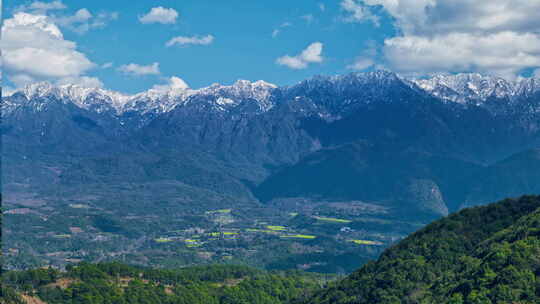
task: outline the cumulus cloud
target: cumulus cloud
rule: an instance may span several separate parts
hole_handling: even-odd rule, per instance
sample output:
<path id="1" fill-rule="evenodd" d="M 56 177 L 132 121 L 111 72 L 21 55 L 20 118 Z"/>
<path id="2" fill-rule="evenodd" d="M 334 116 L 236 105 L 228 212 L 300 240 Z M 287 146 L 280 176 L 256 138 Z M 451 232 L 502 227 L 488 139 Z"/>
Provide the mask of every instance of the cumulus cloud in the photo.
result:
<path id="1" fill-rule="evenodd" d="M 207 45 L 211 44 L 214 40 L 214 37 L 211 35 L 207 35 L 205 36 L 194 36 L 190 37 L 184 36 L 178 36 L 171 39 L 166 43 L 166 46 L 169 47 L 176 45 L 184 46 L 191 45 Z"/>
<path id="2" fill-rule="evenodd" d="M 20 12 L 15 14 L 12 18 L 6 19 L 2 28 L 2 38 L 0 45 L 3 52 L 3 67 L 8 79 L 16 85 L 21 86 L 31 82 L 40 80 L 59 81 L 63 79 L 84 77 L 84 73 L 96 66 L 84 54 L 78 51 L 76 43 L 65 39 L 61 31 L 48 17 L 41 15 L 34 15 Z"/>
<path id="3" fill-rule="evenodd" d="M 361 71 L 366 69 L 374 65 L 375 65 L 375 63 L 374 59 L 367 57 L 358 57 L 354 60 L 356 61 L 352 64 L 347 66 L 347 68 L 352 70 Z"/>
<path id="4" fill-rule="evenodd" d="M 346 15 L 343 19 L 343 21 L 351 23 L 356 23 L 367 22 L 369 21 L 373 23 L 377 26 L 379 26 L 379 18 L 377 15 L 373 14 L 369 6 L 365 5 L 363 1 L 357 0 L 343 0 L 340 4 L 342 10 L 345 11 Z"/>
<path id="5" fill-rule="evenodd" d="M 38 80 L 29 75 L 21 73 L 20 73 L 9 76 L 9 80 L 18 88 L 21 88 L 27 85 L 37 81 Z"/>
<path id="6" fill-rule="evenodd" d="M 279 58 L 276 61 L 277 64 L 286 66 L 292 69 L 303 69 L 307 68 L 310 63 L 320 63 L 324 60 L 322 56 L 323 44 L 320 42 L 314 42 L 299 54 L 295 56 L 286 55 Z"/>
<path id="7" fill-rule="evenodd" d="M 61 1 L 56 0 L 56 1 L 49 2 L 35 1 L 29 4 L 17 6 L 14 10 L 16 12 L 30 12 L 36 14 L 41 14 L 43 15 L 52 10 L 62 10 L 67 8 L 67 6 Z"/>
<path id="8" fill-rule="evenodd" d="M 79 77 L 68 77 L 62 78 L 57 81 L 57 84 L 61 85 L 68 84 L 78 85 L 83 87 L 90 88 L 101 88 L 105 85 L 99 79 L 95 77 L 81 76 Z"/>
<path id="9" fill-rule="evenodd" d="M 119 71 L 127 75 L 136 76 L 154 75 L 158 75 L 160 74 L 159 63 L 155 62 L 153 64 L 147 65 L 140 65 L 135 63 L 131 63 L 126 65 L 123 65 L 118 68 L 118 72 Z"/>
<path id="10" fill-rule="evenodd" d="M 23 12 L 35 15 L 44 15 L 48 17 L 51 22 L 62 28 L 82 35 L 92 29 L 104 28 L 109 22 L 118 19 L 118 12 L 101 12 L 96 15 L 92 14 L 88 9 L 84 8 L 78 10 L 74 13 L 72 15 L 65 12 L 68 7 L 61 1 L 46 2 L 36 1 L 29 4 L 19 6 L 15 8 L 15 12 Z"/>
<path id="11" fill-rule="evenodd" d="M 52 15 L 50 18 L 58 25 L 79 34 L 83 34 L 87 32 L 92 29 L 96 29 L 105 27 L 108 22 L 118 19 L 118 13 L 114 12 L 102 12 L 95 16 L 87 9 L 83 8 L 76 11 L 73 15 L 59 16 Z"/>
<path id="12" fill-rule="evenodd" d="M 487 35 L 464 33 L 452 33 L 445 35 L 439 35 L 432 38 L 421 36 L 409 36 L 393 38 L 386 41 L 384 50 L 386 57 L 392 66 L 402 72 L 414 72 L 418 71 L 429 72 L 450 71 L 461 72 L 474 70 L 480 72 L 493 74 L 512 79 L 522 68 L 540 66 L 540 36 L 530 33 L 519 33 L 506 31 Z"/>
<path id="13" fill-rule="evenodd" d="M 174 76 L 168 79 L 167 80 L 167 84 L 161 85 L 153 85 L 152 90 L 160 92 L 167 92 L 173 90 L 185 90 L 189 88 L 189 85 L 182 79 L 178 77 Z"/>
<path id="14" fill-rule="evenodd" d="M 376 63 L 375 57 L 377 56 L 377 47 L 375 42 L 373 41 L 369 41 L 365 50 L 362 51 L 360 56 L 357 57 L 353 63 L 347 66 L 347 68 L 353 70 L 357 71 L 361 71 L 366 69 L 377 64 Z"/>
<path id="15" fill-rule="evenodd" d="M 171 8 L 166 8 L 159 6 L 160 7 L 155 7 L 151 9 L 148 13 L 144 15 L 139 17 L 139 21 L 144 24 L 158 23 L 165 24 L 175 24 L 179 15 L 175 9 Z"/>
<path id="16" fill-rule="evenodd" d="M 540 67 L 540 19 L 537 14 L 531 13 L 540 11 L 540 1 L 520 0 L 494 0 L 486 2 L 465 0 L 420 0 L 416 1 L 400 0 L 364 0 L 363 6 L 370 9 L 380 6 L 393 17 L 397 29 L 401 32 L 399 36 L 387 39 L 384 43 L 383 52 L 391 67 L 399 72 L 407 73 L 418 72 L 461 72 L 474 71 L 493 74 L 508 78 L 516 77 L 523 69 Z"/>
<path id="17" fill-rule="evenodd" d="M 347 66 L 348 69 L 357 71 L 361 71 L 366 69 L 377 64 L 375 58 L 377 55 L 377 46 L 375 41 L 369 41 L 367 44 L 365 49 L 361 52 L 360 56 L 356 57 L 355 61 L 351 64 Z"/>

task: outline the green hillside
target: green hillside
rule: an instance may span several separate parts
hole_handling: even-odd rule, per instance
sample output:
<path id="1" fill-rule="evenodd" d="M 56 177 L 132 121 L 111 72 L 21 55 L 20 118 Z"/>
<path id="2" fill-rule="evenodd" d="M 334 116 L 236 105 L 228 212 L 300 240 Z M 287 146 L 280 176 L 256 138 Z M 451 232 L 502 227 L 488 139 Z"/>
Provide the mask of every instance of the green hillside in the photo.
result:
<path id="1" fill-rule="evenodd" d="M 467 209 L 431 224 L 407 238 L 395 246 L 385 251 L 378 261 L 369 263 L 345 279 L 317 292 L 315 296 L 303 303 L 357 303 L 378 303 L 382 304 L 413 303 L 483 304 L 496 303 L 540 303 L 540 201 L 540 197 L 526 196 L 518 199 L 510 199 L 486 206 Z"/>

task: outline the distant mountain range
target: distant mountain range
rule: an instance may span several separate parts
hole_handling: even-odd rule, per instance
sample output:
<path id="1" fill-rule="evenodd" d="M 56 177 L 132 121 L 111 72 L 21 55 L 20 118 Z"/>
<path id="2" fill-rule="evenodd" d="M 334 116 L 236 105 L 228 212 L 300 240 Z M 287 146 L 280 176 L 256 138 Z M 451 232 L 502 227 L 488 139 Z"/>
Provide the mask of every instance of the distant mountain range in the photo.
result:
<path id="1" fill-rule="evenodd" d="M 101 181 L 109 182 L 174 179 L 198 188 L 247 200 L 268 202 L 282 198 L 301 198 L 316 201 L 333 199 L 375 202 L 392 207 L 435 215 L 444 215 L 461 207 L 483 203 L 511 195 L 540 192 L 540 151 L 540 79 L 525 79 L 514 82 L 476 74 L 438 75 L 430 79 L 410 80 L 385 71 L 329 77 L 318 76 L 289 87 L 279 87 L 262 81 L 252 82 L 241 80 L 230 86 L 215 85 L 197 90 L 186 88 L 166 90 L 156 89 L 130 96 L 106 90 L 85 88 L 74 85 L 54 86 L 47 83 L 35 83 L 3 99 L 4 180 L 7 187 L 24 182 L 47 188 Z M 98 170 L 94 159 L 107 158 L 113 166 Z"/>

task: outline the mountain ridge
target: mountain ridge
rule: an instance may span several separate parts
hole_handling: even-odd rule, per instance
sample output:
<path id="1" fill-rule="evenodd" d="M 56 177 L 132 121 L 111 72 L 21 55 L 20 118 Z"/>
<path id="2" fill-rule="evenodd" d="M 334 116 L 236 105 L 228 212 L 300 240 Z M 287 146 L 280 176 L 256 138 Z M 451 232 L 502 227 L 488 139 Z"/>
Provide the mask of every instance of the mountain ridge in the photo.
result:
<path id="1" fill-rule="evenodd" d="M 325 86 L 331 85 L 341 92 L 351 86 L 359 86 L 369 84 L 388 84 L 394 82 L 402 82 L 425 92 L 439 99 L 463 104 L 473 100 L 478 105 L 490 98 L 513 98 L 535 94 L 540 91 L 540 79 L 532 78 L 525 78 L 512 81 L 508 81 L 503 78 L 472 73 L 451 75 L 439 74 L 429 78 L 418 79 L 403 77 L 389 71 L 376 71 L 365 73 L 352 73 L 343 75 L 327 76 L 318 75 L 293 85 L 279 87 L 261 80 L 253 82 L 245 80 L 239 80 L 231 85 L 214 84 L 210 86 L 198 89 L 192 89 L 188 87 L 160 86 L 138 93 L 130 95 L 99 88 L 90 88 L 71 84 L 56 86 L 46 82 L 29 84 L 21 90 L 13 92 L 11 96 L 21 94 L 28 100 L 54 96 L 60 99 L 69 99 L 82 108 L 89 108 L 92 104 L 88 97 L 105 102 L 120 115 L 125 112 L 136 111 L 143 113 L 150 111 L 155 111 L 161 113 L 167 112 L 187 101 L 193 95 L 214 95 L 225 96 L 215 103 L 221 106 L 229 104 L 237 104 L 238 99 L 253 99 L 259 102 L 262 111 L 267 111 L 274 105 L 268 100 L 273 90 L 285 91 L 289 94 L 294 93 L 296 88 L 301 87 L 305 90 L 320 89 Z M 137 108 L 138 103 L 145 103 L 142 109 Z"/>

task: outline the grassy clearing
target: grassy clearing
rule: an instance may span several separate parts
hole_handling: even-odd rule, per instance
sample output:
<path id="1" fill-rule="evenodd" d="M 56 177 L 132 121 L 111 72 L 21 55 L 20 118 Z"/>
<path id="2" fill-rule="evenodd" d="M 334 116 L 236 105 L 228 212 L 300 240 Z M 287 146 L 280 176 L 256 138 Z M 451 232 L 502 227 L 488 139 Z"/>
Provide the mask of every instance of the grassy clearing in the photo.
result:
<path id="1" fill-rule="evenodd" d="M 282 232 L 282 230 L 278 230 L 262 229 L 248 228 L 244 231 L 258 233 L 264 233 L 268 234 L 279 235 L 280 232 Z"/>
<path id="2" fill-rule="evenodd" d="M 285 231 L 286 229 L 286 227 L 284 226 L 275 226 L 269 225 L 271 226 L 266 226 L 267 229 L 273 231 Z"/>
<path id="3" fill-rule="evenodd" d="M 349 220 L 336 218 L 324 217 L 315 216 L 314 218 L 320 221 L 335 223 L 350 223 L 353 221 Z"/>
<path id="4" fill-rule="evenodd" d="M 317 237 L 313 235 L 308 235 L 296 234 L 294 235 L 283 235 L 279 237 L 284 238 L 289 238 L 306 239 L 314 239 Z"/>

